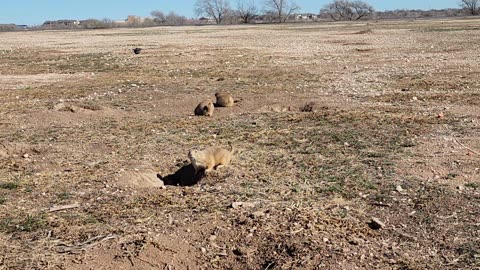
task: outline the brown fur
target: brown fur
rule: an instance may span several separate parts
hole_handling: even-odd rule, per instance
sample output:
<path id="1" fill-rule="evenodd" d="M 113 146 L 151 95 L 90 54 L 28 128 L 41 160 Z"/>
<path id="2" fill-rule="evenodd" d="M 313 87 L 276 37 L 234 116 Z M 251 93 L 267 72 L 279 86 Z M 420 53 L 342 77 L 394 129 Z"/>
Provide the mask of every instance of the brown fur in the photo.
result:
<path id="1" fill-rule="evenodd" d="M 224 92 L 218 92 L 215 94 L 216 100 L 216 101 L 215 105 L 221 107 L 231 107 L 234 105 L 234 101 L 233 97 L 229 94 Z"/>
<path id="2" fill-rule="evenodd" d="M 205 100 L 200 103 L 197 106 L 194 111 L 195 115 L 204 116 L 212 116 L 214 110 L 214 106 L 211 100 Z"/>
<path id="3" fill-rule="evenodd" d="M 215 168 L 219 168 L 225 166 L 229 164 L 232 158 L 234 151 L 234 147 L 229 143 L 230 147 L 231 147 L 230 151 L 226 149 L 219 147 L 210 147 L 203 150 L 193 150 L 189 151 L 188 156 L 195 170 L 196 175 L 200 170 L 204 169 L 206 174 Z"/>

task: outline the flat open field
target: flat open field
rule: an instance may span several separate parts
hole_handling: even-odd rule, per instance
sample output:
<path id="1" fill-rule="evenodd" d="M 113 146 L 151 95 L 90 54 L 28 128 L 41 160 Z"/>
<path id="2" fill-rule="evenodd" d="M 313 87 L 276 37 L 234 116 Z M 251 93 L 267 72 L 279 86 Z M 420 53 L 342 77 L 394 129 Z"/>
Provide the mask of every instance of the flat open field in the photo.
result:
<path id="1" fill-rule="evenodd" d="M 57 31 L 0 33 L 0 269 L 440 269 L 480 269 L 480 20 L 422 21 L 244 26 L 216 26 L 80 31 Z M 227 147 L 230 142 L 237 148 L 232 163 L 201 178 L 193 177 L 187 154 L 191 149 L 217 145 Z M 238 102 L 232 108 L 216 108 L 212 117 L 195 117 L 192 112 L 200 100 L 213 97 L 216 91 L 229 91 Z M 145 49 L 138 56 L 131 53 L 134 46 Z M 373 217 L 382 224 L 371 223 Z"/>

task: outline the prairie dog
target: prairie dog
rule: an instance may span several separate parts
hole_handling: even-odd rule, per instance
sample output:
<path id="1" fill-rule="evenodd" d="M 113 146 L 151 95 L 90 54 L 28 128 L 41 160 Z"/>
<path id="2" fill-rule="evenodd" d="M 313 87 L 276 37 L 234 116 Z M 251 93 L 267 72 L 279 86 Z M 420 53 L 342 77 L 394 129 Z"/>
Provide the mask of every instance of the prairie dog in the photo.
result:
<path id="1" fill-rule="evenodd" d="M 224 92 L 218 92 L 215 94 L 216 100 L 216 101 L 215 105 L 221 107 L 231 107 L 234 105 L 234 101 L 233 97 L 229 94 Z"/>
<path id="2" fill-rule="evenodd" d="M 229 164 L 232 158 L 235 149 L 230 142 L 229 144 L 231 149 L 229 150 L 219 147 L 209 147 L 204 150 L 193 150 L 189 151 L 188 156 L 195 170 L 195 174 L 197 174 L 199 170 L 204 169 L 206 174 L 215 168 L 219 168 L 225 166 Z"/>
<path id="3" fill-rule="evenodd" d="M 202 115 L 208 116 L 212 116 L 214 110 L 214 106 L 212 102 L 209 100 L 204 100 L 198 104 L 194 111 L 195 115 L 197 115 L 204 116 Z"/>

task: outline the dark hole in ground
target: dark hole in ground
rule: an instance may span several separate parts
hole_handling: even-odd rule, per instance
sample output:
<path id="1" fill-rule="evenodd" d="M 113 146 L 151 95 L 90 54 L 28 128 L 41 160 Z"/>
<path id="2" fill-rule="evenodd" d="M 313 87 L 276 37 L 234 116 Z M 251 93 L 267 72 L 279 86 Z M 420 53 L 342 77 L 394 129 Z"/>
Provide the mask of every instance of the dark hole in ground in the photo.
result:
<path id="1" fill-rule="evenodd" d="M 157 174 L 157 177 L 161 179 L 164 183 L 165 185 L 178 186 L 192 186 L 198 183 L 202 178 L 205 175 L 204 172 L 199 172 L 199 173 L 195 175 L 195 170 L 192 164 L 188 164 L 183 166 L 174 173 L 163 177 L 159 174 Z"/>

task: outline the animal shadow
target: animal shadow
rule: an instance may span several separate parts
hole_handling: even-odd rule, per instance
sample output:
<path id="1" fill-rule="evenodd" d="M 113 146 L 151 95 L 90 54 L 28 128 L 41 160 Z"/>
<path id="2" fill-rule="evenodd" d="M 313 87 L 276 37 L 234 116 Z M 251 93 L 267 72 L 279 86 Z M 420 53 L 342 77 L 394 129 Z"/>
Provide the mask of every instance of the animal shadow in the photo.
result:
<path id="1" fill-rule="evenodd" d="M 157 174 L 157 177 L 161 179 L 164 183 L 165 185 L 178 186 L 192 186 L 196 184 L 201 180 L 204 175 L 204 172 L 201 172 L 195 175 L 195 170 L 192 164 L 188 164 L 183 166 L 174 173 L 163 177 L 159 174 Z"/>

